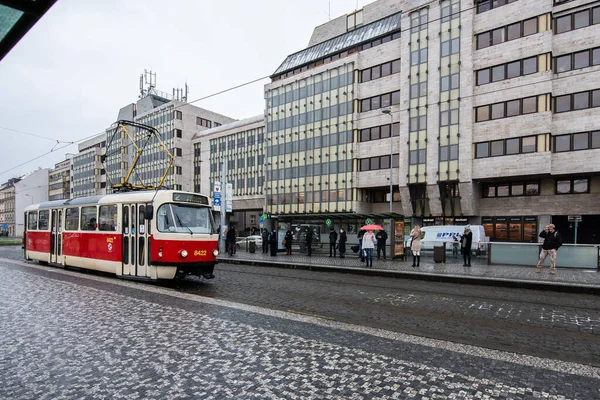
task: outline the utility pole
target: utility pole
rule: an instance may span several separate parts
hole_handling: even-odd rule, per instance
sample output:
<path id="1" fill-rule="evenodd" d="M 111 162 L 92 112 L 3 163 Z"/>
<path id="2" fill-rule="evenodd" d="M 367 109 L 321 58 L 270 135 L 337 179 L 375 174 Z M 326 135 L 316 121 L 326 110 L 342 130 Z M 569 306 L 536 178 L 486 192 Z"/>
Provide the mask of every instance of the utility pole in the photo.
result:
<path id="1" fill-rule="evenodd" d="M 226 207 L 223 201 L 224 197 L 226 199 L 227 192 L 226 186 L 227 188 L 226 181 L 226 161 L 224 160 L 222 164 L 221 191 L 223 192 L 221 200 L 220 215 L 220 224 L 221 226 L 219 242 L 220 244 L 220 251 L 219 249 L 220 254 L 226 254 L 226 246 L 224 234 L 226 226 L 225 224 L 226 214 Z"/>

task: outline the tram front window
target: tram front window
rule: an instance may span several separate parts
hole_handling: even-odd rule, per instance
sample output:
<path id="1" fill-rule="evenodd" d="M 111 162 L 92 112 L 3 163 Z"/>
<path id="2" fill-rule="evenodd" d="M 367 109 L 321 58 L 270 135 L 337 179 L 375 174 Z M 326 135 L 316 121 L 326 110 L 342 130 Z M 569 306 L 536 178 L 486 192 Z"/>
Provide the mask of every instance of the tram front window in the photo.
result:
<path id="1" fill-rule="evenodd" d="M 159 232 L 194 233 L 214 233 L 214 224 L 210 212 L 210 208 L 206 207 L 200 207 L 188 205 L 174 204 L 164 204 L 158 209 L 157 216 L 157 227 Z"/>

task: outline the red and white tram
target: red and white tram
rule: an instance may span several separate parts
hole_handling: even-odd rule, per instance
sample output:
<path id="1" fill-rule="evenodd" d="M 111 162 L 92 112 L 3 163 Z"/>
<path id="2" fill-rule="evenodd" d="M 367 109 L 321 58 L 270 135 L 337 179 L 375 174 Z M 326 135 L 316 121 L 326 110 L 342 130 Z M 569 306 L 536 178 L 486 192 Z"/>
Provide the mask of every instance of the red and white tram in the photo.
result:
<path id="1" fill-rule="evenodd" d="M 200 194 L 168 190 L 136 191 L 47 202 L 29 206 L 25 210 L 24 254 L 26 258 L 38 260 L 42 263 L 50 263 L 114 273 L 123 278 L 154 280 L 180 278 L 190 275 L 212 278 L 218 252 L 218 234 L 212 215 L 209 198 Z"/>

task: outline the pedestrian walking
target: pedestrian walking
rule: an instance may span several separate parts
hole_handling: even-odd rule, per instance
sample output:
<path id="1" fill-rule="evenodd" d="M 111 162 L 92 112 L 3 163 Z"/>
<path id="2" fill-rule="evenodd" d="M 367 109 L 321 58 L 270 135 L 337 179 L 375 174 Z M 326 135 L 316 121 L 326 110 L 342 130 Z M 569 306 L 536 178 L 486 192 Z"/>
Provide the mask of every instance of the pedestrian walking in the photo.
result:
<path id="1" fill-rule="evenodd" d="M 330 228 L 329 240 L 330 248 L 330 253 L 329 257 L 336 257 L 336 244 L 338 236 L 337 231 L 336 233 L 333 226 L 331 227 Z"/>
<path id="2" fill-rule="evenodd" d="M 288 229 L 285 235 L 284 240 L 284 244 L 286 251 L 286 255 L 291 255 L 292 253 L 292 245 L 293 237 L 291 229 Z"/>
<path id="3" fill-rule="evenodd" d="M 420 256 L 421 242 L 422 232 L 419 225 L 415 225 L 412 229 L 410 233 L 411 241 L 411 251 L 413 255 L 413 263 L 411 267 L 416 268 L 420 266 Z"/>
<path id="4" fill-rule="evenodd" d="M 345 258 L 346 248 L 347 239 L 347 235 L 344 229 L 340 228 L 339 240 L 339 244 L 338 248 L 339 250 L 340 258 Z"/>
<path id="5" fill-rule="evenodd" d="M 363 239 L 364 235 L 366 232 L 365 230 L 361 229 L 358 234 L 357 237 L 359 242 L 358 247 L 358 251 L 359 255 L 358 256 L 361 260 L 361 262 L 364 262 L 365 260 L 362 243 L 363 245 Z"/>
<path id="6" fill-rule="evenodd" d="M 550 268 L 550 272 L 553 276 L 556 274 L 555 270 L 557 250 L 562 246 L 562 240 L 560 235 L 555 229 L 555 224 L 548 224 L 545 228 L 538 236 L 544 239 L 540 256 L 539 261 L 537 265 L 537 273 L 540 273 L 544 262 L 547 256 L 550 255 L 550 259 L 551 263 Z"/>
<path id="7" fill-rule="evenodd" d="M 363 237 L 362 242 L 363 251 L 365 252 L 366 267 L 373 267 L 373 252 L 375 248 L 376 244 L 376 237 L 372 231 L 366 231 Z"/>
<path id="8" fill-rule="evenodd" d="M 264 254 L 268 253 L 269 245 L 269 233 L 267 229 L 265 228 L 263 228 L 261 236 L 262 236 L 262 250 L 263 254 Z"/>
<path id="9" fill-rule="evenodd" d="M 383 252 L 383 259 L 386 260 L 386 242 L 388 238 L 388 234 L 384 231 L 386 230 L 382 230 L 377 233 L 376 237 L 377 243 L 377 260 L 380 260 L 380 253 Z"/>
<path id="10" fill-rule="evenodd" d="M 309 256 L 311 256 L 312 252 L 313 230 L 309 227 L 307 232 L 306 233 L 305 242 L 306 240 L 307 254 Z"/>
<path id="11" fill-rule="evenodd" d="M 470 267 L 471 265 L 471 255 L 472 237 L 472 233 L 470 229 L 470 226 L 466 226 L 463 233 L 460 238 L 461 244 L 461 251 L 463 255 L 464 262 L 463 266 Z"/>
<path id="12" fill-rule="evenodd" d="M 278 246 L 277 230 L 273 229 L 269 236 L 270 252 L 271 256 L 277 256 Z"/>
<path id="13" fill-rule="evenodd" d="M 226 236 L 226 240 L 228 245 L 228 248 L 229 256 L 231 256 L 236 253 L 235 252 L 236 238 L 236 233 L 235 229 L 233 225 L 230 225 L 227 232 Z"/>

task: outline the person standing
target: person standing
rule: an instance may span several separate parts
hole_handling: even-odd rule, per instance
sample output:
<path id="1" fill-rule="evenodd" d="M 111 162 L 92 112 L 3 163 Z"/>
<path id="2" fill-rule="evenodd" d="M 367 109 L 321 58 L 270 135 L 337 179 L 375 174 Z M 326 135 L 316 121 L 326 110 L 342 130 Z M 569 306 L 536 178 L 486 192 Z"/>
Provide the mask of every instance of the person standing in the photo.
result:
<path id="1" fill-rule="evenodd" d="M 336 244 L 338 236 L 337 231 L 336 233 L 333 226 L 331 227 L 330 228 L 329 240 L 330 248 L 330 253 L 329 257 L 332 257 L 332 253 L 334 258 L 335 256 L 336 258 Z"/>
<path id="2" fill-rule="evenodd" d="M 252 236 L 256 235 L 257 231 L 257 228 L 254 226 L 251 227 L 250 235 Z"/>
<path id="3" fill-rule="evenodd" d="M 372 231 L 366 231 L 363 237 L 362 248 L 365 253 L 366 267 L 373 267 L 373 252 L 376 245 L 376 237 Z"/>
<path id="4" fill-rule="evenodd" d="M 560 235 L 555 229 L 555 224 L 548 224 L 545 228 L 538 236 L 544 239 L 540 256 L 539 261 L 537 265 L 537 273 L 540 273 L 544 262 L 547 256 L 550 255 L 551 264 L 550 267 L 550 274 L 555 275 L 556 256 L 558 248 L 562 246 L 562 240 Z"/>
<path id="5" fill-rule="evenodd" d="M 413 262 L 412 267 L 414 268 L 420 266 L 420 254 L 421 242 L 422 232 L 419 225 L 415 225 L 410 233 L 411 241 L 411 251 L 413 255 Z"/>
<path id="6" fill-rule="evenodd" d="M 471 267 L 471 255 L 472 237 L 472 233 L 469 226 L 465 227 L 465 228 L 460 240 L 461 242 L 461 249 L 463 256 L 464 262 L 463 266 Z"/>
<path id="7" fill-rule="evenodd" d="M 270 248 L 270 252 L 271 256 L 277 256 L 278 246 L 277 230 L 273 229 L 269 237 Z"/>
<path id="8" fill-rule="evenodd" d="M 226 240 L 228 245 L 229 255 L 231 256 L 236 253 L 235 252 L 236 237 L 236 233 L 235 229 L 233 225 L 230 225 L 226 235 Z"/>
<path id="9" fill-rule="evenodd" d="M 286 233 L 284 238 L 286 251 L 286 255 L 291 255 L 292 253 L 292 244 L 293 236 L 291 230 L 292 229 L 288 229 Z"/>
<path id="10" fill-rule="evenodd" d="M 361 229 L 358 234 L 357 236 L 359 243 L 359 248 L 358 253 L 359 251 L 359 257 L 361 260 L 361 262 L 364 262 L 365 260 L 362 243 L 363 245 L 363 239 L 364 235 L 366 232 L 365 230 Z"/>
<path id="11" fill-rule="evenodd" d="M 262 249 L 263 254 L 264 254 L 268 253 L 269 245 L 269 233 L 267 229 L 265 228 L 263 228 L 262 235 Z"/>
<path id="12" fill-rule="evenodd" d="M 384 231 L 386 230 L 379 230 L 376 236 L 377 244 L 377 260 L 381 260 L 380 259 L 381 250 L 383 253 L 383 259 L 386 260 L 386 242 L 388 237 L 387 232 Z"/>
<path id="13" fill-rule="evenodd" d="M 309 227 L 306 233 L 306 238 L 305 236 L 307 251 L 308 256 L 311 256 L 312 252 L 313 230 Z"/>
<path id="14" fill-rule="evenodd" d="M 339 250 L 340 258 L 345 258 L 346 249 L 347 235 L 343 228 L 340 228 L 339 245 Z"/>

